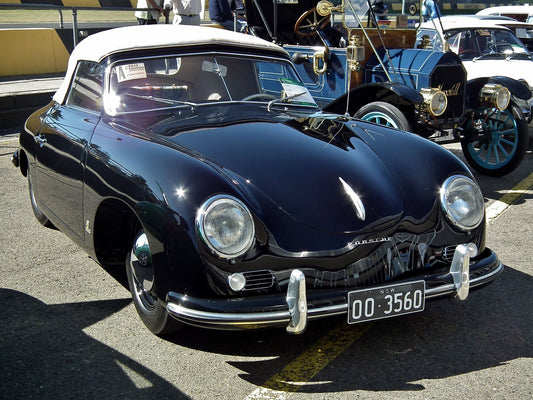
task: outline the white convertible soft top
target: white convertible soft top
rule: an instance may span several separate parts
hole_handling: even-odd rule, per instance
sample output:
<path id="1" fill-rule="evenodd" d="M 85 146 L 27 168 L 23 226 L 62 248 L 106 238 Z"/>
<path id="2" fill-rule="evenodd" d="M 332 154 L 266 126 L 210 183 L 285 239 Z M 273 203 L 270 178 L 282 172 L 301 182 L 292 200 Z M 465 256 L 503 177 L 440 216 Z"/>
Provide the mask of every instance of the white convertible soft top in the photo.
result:
<path id="1" fill-rule="evenodd" d="M 509 29 L 501 24 L 502 20 L 498 20 L 484 19 L 480 16 L 466 15 L 447 15 L 440 18 L 440 24 L 438 19 L 430 20 L 421 24 L 420 29 L 436 29 L 442 32 L 441 23 L 445 31 L 456 29 L 490 29 L 494 28 L 499 29 Z M 515 21 L 516 25 L 521 25 L 522 23 Z"/>
<path id="2" fill-rule="evenodd" d="M 149 49 L 181 46 L 200 45 L 209 44 L 239 46 L 246 48 L 252 47 L 261 49 L 278 51 L 286 55 L 287 53 L 278 45 L 253 36 L 216 28 L 209 27 L 165 24 L 142 26 L 131 26 L 107 30 L 88 36 L 77 45 L 70 56 L 66 73 L 63 81 L 53 98 L 57 103 L 62 103 L 66 95 L 72 77 L 75 71 L 78 61 L 83 60 L 99 62 L 109 55 L 130 50 Z"/>

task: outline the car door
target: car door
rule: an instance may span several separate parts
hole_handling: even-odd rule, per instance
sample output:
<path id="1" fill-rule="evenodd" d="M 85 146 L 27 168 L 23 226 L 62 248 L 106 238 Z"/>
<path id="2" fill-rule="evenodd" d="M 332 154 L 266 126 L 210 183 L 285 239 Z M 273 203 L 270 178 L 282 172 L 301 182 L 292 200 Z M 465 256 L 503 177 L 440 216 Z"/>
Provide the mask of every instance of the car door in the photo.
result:
<path id="1" fill-rule="evenodd" d="M 83 61 L 79 63 L 64 105 L 57 104 L 44 116 L 42 128 L 37 139 L 35 192 L 43 207 L 43 210 L 55 224 L 63 230 L 68 229 L 82 240 L 84 236 L 83 223 L 83 187 L 86 156 L 91 137 L 100 117 L 103 76 L 103 68 L 97 63 Z"/>

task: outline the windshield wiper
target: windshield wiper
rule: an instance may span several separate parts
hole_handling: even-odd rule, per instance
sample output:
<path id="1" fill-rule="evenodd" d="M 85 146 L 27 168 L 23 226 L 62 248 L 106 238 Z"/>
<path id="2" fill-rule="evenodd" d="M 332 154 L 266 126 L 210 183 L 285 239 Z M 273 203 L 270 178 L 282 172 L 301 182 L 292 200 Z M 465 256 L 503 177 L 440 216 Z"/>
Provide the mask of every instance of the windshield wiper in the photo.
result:
<path id="1" fill-rule="evenodd" d="M 472 60 L 475 61 L 486 58 L 506 58 L 505 54 L 504 54 L 500 52 L 492 52 L 488 53 L 485 53 L 473 58 Z"/>
<path id="2" fill-rule="evenodd" d="M 301 91 L 303 92 L 295 93 L 293 94 L 285 97 L 281 97 L 277 99 L 270 100 L 267 106 L 267 111 L 269 111 L 270 113 L 272 106 L 276 103 L 284 103 L 288 102 L 288 100 L 304 95 L 308 92 L 306 91 Z"/>
<path id="3" fill-rule="evenodd" d="M 124 92 L 126 93 L 122 93 L 127 96 L 146 100 L 158 102 L 167 104 L 175 106 L 183 105 L 184 106 L 189 106 L 193 108 L 197 107 L 197 104 L 192 102 L 183 101 L 158 97 L 149 95 L 140 95 L 132 93 L 130 93 Z"/>

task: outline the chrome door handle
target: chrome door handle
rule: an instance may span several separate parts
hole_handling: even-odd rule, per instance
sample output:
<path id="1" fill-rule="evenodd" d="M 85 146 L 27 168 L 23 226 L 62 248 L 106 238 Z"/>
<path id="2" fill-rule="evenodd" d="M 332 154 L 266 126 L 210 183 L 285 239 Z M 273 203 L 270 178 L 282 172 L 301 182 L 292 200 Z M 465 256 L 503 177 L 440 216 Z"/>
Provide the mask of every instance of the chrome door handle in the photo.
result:
<path id="1" fill-rule="evenodd" d="M 35 140 L 39 146 L 40 147 L 42 148 L 47 141 L 47 139 L 43 136 L 40 134 L 37 136 L 35 136 Z"/>

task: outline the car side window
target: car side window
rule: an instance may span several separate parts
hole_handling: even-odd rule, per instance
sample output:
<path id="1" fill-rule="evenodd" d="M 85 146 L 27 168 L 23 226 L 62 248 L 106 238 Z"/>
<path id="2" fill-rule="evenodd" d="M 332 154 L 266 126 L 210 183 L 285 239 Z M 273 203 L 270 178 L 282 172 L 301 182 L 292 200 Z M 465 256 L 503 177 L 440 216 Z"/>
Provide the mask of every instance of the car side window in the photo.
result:
<path id="1" fill-rule="evenodd" d="M 66 102 L 67 105 L 74 106 L 97 112 L 101 111 L 102 101 L 104 68 L 99 63 L 87 61 L 80 61 L 77 67 L 68 95 Z"/>

